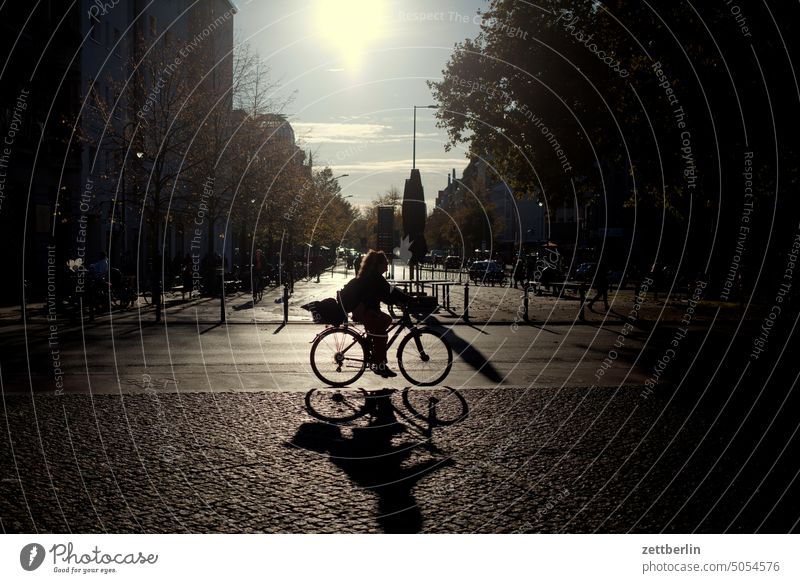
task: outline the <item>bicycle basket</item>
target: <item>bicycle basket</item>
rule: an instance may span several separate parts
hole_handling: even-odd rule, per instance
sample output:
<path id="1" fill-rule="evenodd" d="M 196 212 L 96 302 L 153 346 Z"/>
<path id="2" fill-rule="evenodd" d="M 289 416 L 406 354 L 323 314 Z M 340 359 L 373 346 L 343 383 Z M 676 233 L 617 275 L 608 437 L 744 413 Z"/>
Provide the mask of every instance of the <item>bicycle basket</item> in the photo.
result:
<path id="1" fill-rule="evenodd" d="M 314 323 L 336 326 L 342 324 L 346 318 L 336 299 L 332 298 L 327 298 L 323 300 L 311 302 L 300 307 L 311 312 Z"/>

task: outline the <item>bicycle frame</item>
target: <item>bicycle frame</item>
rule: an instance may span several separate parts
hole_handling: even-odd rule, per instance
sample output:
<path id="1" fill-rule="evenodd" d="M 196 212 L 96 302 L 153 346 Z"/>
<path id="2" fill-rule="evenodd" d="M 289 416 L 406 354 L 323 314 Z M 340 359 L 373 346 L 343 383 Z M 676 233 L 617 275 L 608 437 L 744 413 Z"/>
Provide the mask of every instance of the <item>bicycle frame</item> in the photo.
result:
<path id="1" fill-rule="evenodd" d="M 402 317 L 392 322 L 387 331 L 387 337 L 391 336 L 387 342 L 387 351 L 393 344 L 401 334 L 403 330 L 408 330 L 409 333 L 413 333 L 417 329 L 406 313 Z M 350 344 L 341 350 L 342 355 L 346 354 L 358 341 L 366 341 L 369 337 L 369 333 L 366 330 L 362 331 L 355 329 L 358 333 L 358 339 L 354 339 Z M 349 329 L 354 327 L 351 323 L 347 322 L 337 327 L 340 328 Z M 367 356 L 371 355 L 371 343 L 365 342 L 365 345 L 368 351 Z M 328 329 L 316 335 L 312 343 L 322 334 L 324 334 Z M 421 350 L 419 344 L 419 340 L 415 338 L 417 348 Z M 390 334 L 394 329 L 394 335 Z"/>

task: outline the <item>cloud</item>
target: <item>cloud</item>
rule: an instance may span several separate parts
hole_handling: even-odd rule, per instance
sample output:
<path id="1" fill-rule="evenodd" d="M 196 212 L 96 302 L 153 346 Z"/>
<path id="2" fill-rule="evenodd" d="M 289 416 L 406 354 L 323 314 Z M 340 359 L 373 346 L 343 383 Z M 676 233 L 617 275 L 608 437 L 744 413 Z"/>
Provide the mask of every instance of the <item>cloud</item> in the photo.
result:
<path id="1" fill-rule="evenodd" d="M 350 174 L 363 173 L 371 174 L 380 173 L 402 173 L 407 174 L 413 162 L 409 159 L 363 162 L 348 164 L 332 165 L 331 169 L 336 173 L 346 173 Z M 423 172 L 447 174 L 454 168 L 458 169 L 465 167 L 468 161 L 463 158 L 427 158 L 417 160 L 416 166 Z"/>
<path id="2" fill-rule="evenodd" d="M 303 122 L 291 123 L 298 138 L 310 144 L 321 143 L 357 143 L 374 139 L 387 129 L 391 129 L 391 126 L 377 124 L 361 123 Z"/>
<path id="3" fill-rule="evenodd" d="M 362 144 L 367 143 L 372 144 L 410 142 L 412 138 L 412 133 L 396 134 L 386 133 L 393 128 L 389 125 L 369 123 L 308 122 L 296 122 L 291 124 L 299 140 L 307 144 Z M 417 139 L 441 137 L 439 133 L 429 133 L 417 132 Z"/>

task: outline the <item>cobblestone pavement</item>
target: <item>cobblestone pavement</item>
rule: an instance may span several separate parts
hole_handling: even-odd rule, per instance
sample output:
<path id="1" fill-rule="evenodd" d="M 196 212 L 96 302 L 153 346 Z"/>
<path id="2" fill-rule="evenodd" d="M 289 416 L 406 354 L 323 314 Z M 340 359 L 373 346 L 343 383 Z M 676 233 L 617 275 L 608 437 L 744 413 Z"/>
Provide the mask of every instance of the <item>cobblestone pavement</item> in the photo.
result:
<path id="1" fill-rule="evenodd" d="M 741 423 L 735 409 L 725 410 L 729 423 L 721 423 L 708 408 L 667 389 L 645 397 L 640 387 L 618 388 L 463 390 L 469 413 L 459 424 L 435 428 L 429 441 L 424 422 L 410 415 L 398 391 L 378 400 L 377 416 L 365 416 L 343 426 L 325 423 L 308 414 L 302 392 L 212 393 L 41 396 L 5 395 L 0 433 L 0 521 L 4 532 L 586 532 L 789 531 L 799 515 L 796 499 L 785 495 L 798 466 L 785 456 L 786 433 L 756 428 L 752 443 L 730 434 Z M 450 392 L 438 390 L 440 418 L 459 409 Z"/>

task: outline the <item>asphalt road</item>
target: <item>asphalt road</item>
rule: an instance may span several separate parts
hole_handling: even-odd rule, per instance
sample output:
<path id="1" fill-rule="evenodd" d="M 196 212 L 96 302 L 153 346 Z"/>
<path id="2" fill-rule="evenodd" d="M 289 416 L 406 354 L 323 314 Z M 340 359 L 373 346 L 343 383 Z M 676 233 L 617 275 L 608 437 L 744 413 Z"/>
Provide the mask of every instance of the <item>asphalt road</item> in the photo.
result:
<path id="1" fill-rule="evenodd" d="M 146 379 L 181 391 L 304 390 L 320 385 L 309 366 L 310 343 L 322 327 L 309 324 L 271 325 L 197 325 L 185 324 L 168 326 L 121 324 L 98 322 L 60 331 L 54 339 L 44 327 L 28 328 L 25 335 L 2 336 L 2 375 L 5 392 L 57 393 L 56 382 L 63 382 L 64 393 L 135 393 L 144 390 Z M 623 325 L 542 326 L 505 324 L 474 326 L 446 324 L 436 328 L 445 332 L 454 352 L 454 366 L 445 384 L 458 388 L 506 386 L 615 386 L 623 384 L 641 385 L 650 372 L 635 363 L 646 341 L 650 347 L 660 346 L 664 340 L 648 339 L 649 329 L 633 329 L 625 335 L 623 347 L 615 347 Z M 387 382 L 367 372 L 358 386 L 403 387 L 402 377 Z M 392 362 L 399 340 L 389 351 Z"/>

